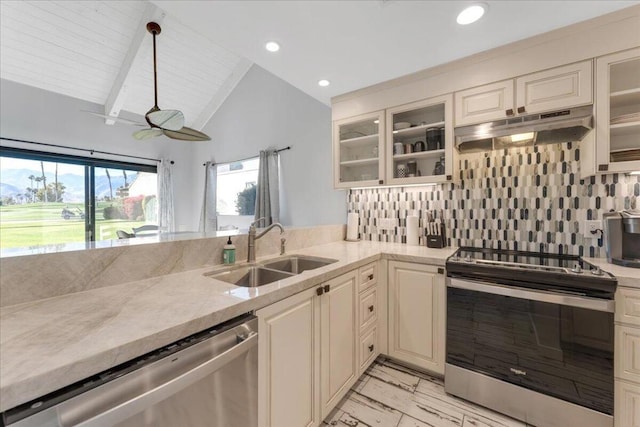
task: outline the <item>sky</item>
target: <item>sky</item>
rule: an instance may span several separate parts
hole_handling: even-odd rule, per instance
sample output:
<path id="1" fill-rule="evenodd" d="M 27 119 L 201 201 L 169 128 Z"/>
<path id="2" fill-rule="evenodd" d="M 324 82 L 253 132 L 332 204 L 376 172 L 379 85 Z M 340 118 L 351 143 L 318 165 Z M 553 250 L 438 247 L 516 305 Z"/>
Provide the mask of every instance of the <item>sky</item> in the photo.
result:
<path id="1" fill-rule="evenodd" d="M 0 170 L 17 169 L 24 169 L 40 171 L 40 161 L 21 159 L 10 157 L 0 157 Z M 72 164 L 58 163 L 58 174 L 61 175 L 67 174 L 84 175 L 84 166 Z M 44 167 L 45 173 L 55 174 L 55 162 L 50 162 L 44 161 Z M 95 173 L 98 175 L 106 175 L 103 168 L 96 168 Z M 116 173 L 121 174 L 118 169 Z"/>

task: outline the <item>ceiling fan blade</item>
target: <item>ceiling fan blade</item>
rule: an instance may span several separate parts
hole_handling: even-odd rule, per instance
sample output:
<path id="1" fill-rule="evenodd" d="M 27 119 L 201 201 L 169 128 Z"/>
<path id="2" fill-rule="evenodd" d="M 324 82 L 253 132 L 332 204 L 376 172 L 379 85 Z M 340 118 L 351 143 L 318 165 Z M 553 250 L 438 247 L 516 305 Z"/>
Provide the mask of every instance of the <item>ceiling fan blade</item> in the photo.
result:
<path id="1" fill-rule="evenodd" d="M 212 139 L 207 135 L 194 129 L 186 127 L 182 127 L 181 129 L 176 131 L 168 130 L 163 131 L 166 136 L 173 139 L 188 141 L 207 141 Z"/>
<path id="2" fill-rule="evenodd" d="M 113 117 L 108 115 L 102 114 L 99 113 L 86 110 L 82 110 L 80 111 L 86 112 L 95 116 L 98 117 L 115 121 L 116 122 L 137 126 L 145 127 L 148 125 L 147 124 L 140 122 L 126 119 L 118 117 Z"/>
<path id="3" fill-rule="evenodd" d="M 148 128 L 150 129 L 144 129 L 137 131 L 133 133 L 133 137 L 138 140 L 144 140 L 163 135 L 163 131 L 160 129 L 152 128 Z"/>
<path id="4" fill-rule="evenodd" d="M 179 131 L 184 125 L 184 116 L 182 112 L 178 110 L 156 110 L 146 114 L 146 118 L 151 125 L 165 130 Z"/>

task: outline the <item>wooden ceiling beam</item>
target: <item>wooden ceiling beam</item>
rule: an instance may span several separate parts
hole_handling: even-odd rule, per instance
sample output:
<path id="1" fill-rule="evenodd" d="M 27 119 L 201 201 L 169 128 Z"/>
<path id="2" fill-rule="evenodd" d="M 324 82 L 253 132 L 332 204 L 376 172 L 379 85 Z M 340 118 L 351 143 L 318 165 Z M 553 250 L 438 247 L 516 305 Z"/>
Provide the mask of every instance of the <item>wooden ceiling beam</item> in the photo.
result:
<path id="1" fill-rule="evenodd" d="M 126 100 L 130 80 L 134 66 L 140 55 L 141 50 L 145 37 L 149 35 L 145 25 L 152 21 L 161 24 L 165 16 L 164 12 L 152 3 L 148 3 L 138 26 L 137 30 L 115 80 L 105 103 L 105 115 L 115 118 L 119 116 L 121 110 Z M 104 123 L 111 125 L 116 121 L 107 118 Z"/>

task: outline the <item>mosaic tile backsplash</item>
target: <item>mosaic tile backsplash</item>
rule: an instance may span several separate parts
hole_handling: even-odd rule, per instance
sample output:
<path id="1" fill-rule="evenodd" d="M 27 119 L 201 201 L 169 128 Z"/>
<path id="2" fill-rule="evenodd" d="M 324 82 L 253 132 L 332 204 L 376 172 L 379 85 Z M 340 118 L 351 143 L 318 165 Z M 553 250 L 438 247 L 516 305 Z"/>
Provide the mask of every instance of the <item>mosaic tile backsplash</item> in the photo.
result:
<path id="1" fill-rule="evenodd" d="M 617 174 L 605 175 L 579 180 L 579 149 L 574 142 L 459 155 L 459 183 L 433 186 L 350 190 L 348 200 L 348 211 L 359 213 L 360 220 L 359 229 L 360 237 L 366 240 L 397 242 L 406 242 L 406 216 L 412 214 L 419 215 L 420 244 L 425 245 L 424 230 L 429 215 L 442 215 L 446 225 L 448 245 L 468 246 L 562 253 L 595 257 L 605 256 L 602 239 L 585 237 L 582 233 L 585 219 L 601 220 L 605 211 L 640 208 L 640 176 Z M 381 229 L 382 218 L 395 218 L 393 229 Z"/>

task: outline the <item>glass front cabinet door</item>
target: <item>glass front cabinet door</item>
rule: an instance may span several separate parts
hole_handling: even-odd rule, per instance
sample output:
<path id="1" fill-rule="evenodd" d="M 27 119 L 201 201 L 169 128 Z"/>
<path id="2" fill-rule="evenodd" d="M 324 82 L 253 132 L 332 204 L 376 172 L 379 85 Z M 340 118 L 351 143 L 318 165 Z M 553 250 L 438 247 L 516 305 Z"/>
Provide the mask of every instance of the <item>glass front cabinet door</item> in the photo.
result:
<path id="1" fill-rule="evenodd" d="M 596 101 L 596 148 L 597 172 L 601 173 L 622 172 L 627 172 L 640 170 L 640 47 L 629 50 L 601 57 L 596 60 Z"/>
<path id="2" fill-rule="evenodd" d="M 386 114 L 387 122 L 386 154 L 387 162 L 387 180 L 389 184 L 399 185 L 446 182 L 452 180 L 453 172 L 453 100 L 452 95 L 445 95 L 388 109 Z"/>
<path id="3" fill-rule="evenodd" d="M 385 132 L 384 119 L 384 111 L 376 112 L 340 120 L 334 122 L 333 131 L 334 151 L 334 184 L 336 188 L 347 188 L 373 186 L 385 184 L 384 177 L 384 165 L 383 158 L 384 154 L 383 141 Z"/>

